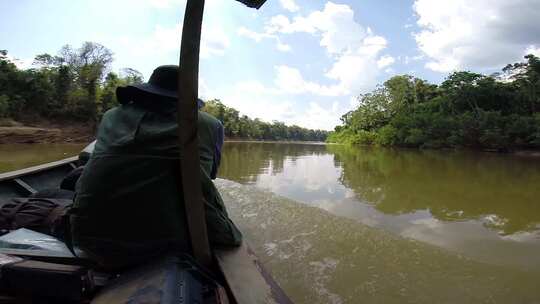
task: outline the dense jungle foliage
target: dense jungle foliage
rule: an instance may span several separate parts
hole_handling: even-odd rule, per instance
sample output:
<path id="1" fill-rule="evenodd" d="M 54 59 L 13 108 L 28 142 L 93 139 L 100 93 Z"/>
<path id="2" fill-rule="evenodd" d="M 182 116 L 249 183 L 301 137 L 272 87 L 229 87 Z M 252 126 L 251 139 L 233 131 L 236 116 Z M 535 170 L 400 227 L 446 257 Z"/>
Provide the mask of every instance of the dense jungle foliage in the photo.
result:
<path id="1" fill-rule="evenodd" d="M 34 119 L 65 120 L 77 122 L 96 122 L 105 111 L 117 104 L 115 93 L 116 87 L 129 84 L 143 82 L 143 77 L 141 73 L 133 69 L 127 68 L 122 70 L 120 74 L 108 71 L 113 59 L 113 54 L 108 48 L 96 43 L 86 42 L 80 48 L 75 49 L 68 45 L 61 48 L 58 55 L 42 54 L 36 56 L 30 69 L 22 70 L 9 60 L 7 50 L 0 51 L 0 117 L 26 121 Z"/>
<path id="2" fill-rule="evenodd" d="M 360 104 L 358 108 L 342 116 L 343 125 L 336 127 L 326 141 L 331 142 L 370 145 L 419 147 L 425 148 L 469 147 L 503 151 L 518 148 L 540 148 L 540 59 L 532 55 L 527 55 L 524 62 L 507 65 L 502 72 L 490 76 L 464 71 L 451 73 L 440 86 L 408 75 L 394 76 L 370 93 L 358 97 Z"/>
<path id="3" fill-rule="evenodd" d="M 225 129 L 225 136 L 231 138 L 244 138 L 251 139 L 274 140 L 309 141 L 325 141 L 328 133 L 327 131 L 319 130 L 313 130 L 300 127 L 296 125 L 288 126 L 282 122 L 276 121 L 269 123 L 256 119 L 252 119 L 244 115 L 240 116 L 236 109 L 225 106 L 218 100 L 210 100 L 205 103 L 205 107 L 201 110 L 208 112 L 223 122 Z"/>
<path id="4" fill-rule="evenodd" d="M 144 82 L 143 75 L 135 69 L 127 68 L 121 70 L 119 74 L 110 71 L 110 66 L 113 61 L 113 53 L 103 45 L 86 41 L 81 47 L 76 49 L 68 45 L 61 48 L 57 55 L 43 54 L 37 55 L 30 69 L 20 70 L 9 58 L 6 50 L 0 50 L 0 119 L 12 119 L 18 121 L 47 120 L 60 120 L 75 123 L 97 123 L 104 112 L 118 104 L 115 93 L 117 87 Z M 277 121 L 270 123 L 240 115 L 236 109 L 225 106 L 218 99 L 208 102 L 203 110 L 211 113 L 223 122 L 227 137 L 260 140 L 283 140 L 324 141 L 327 135 L 326 131 L 310 130 L 296 126 L 289 126 Z"/>

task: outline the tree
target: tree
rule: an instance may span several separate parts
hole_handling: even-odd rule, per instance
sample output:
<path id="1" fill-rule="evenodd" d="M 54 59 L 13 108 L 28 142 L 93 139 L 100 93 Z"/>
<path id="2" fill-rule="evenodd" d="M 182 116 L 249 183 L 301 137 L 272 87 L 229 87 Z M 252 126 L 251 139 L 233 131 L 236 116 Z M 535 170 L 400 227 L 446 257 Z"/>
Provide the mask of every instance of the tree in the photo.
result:
<path id="1" fill-rule="evenodd" d="M 120 76 L 122 79 L 124 84 L 139 84 L 144 82 L 144 77 L 141 72 L 135 69 L 131 68 L 122 68 L 120 72 Z"/>
<path id="2" fill-rule="evenodd" d="M 540 92 L 540 58 L 530 54 L 524 57 L 527 61 L 507 65 L 503 70 L 507 77 L 518 83 L 523 99 L 525 99 L 528 106 L 529 113 L 534 114 L 540 109 L 539 90 Z"/>
<path id="3" fill-rule="evenodd" d="M 101 96 L 101 113 L 104 113 L 112 107 L 118 104 L 116 97 L 116 88 L 121 85 L 121 81 L 118 75 L 112 72 L 111 72 L 106 75 Z"/>
<path id="4" fill-rule="evenodd" d="M 87 96 L 85 107 L 87 113 L 91 120 L 95 120 L 97 116 L 97 89 L 103 77 L 106 70 L 113 59 L 113 55 L 111 51 L 102 45 L 91 42 L 85 42 L 81 48 L 77 50 L 77 57 L 76 61 L 80 85 L 86 90 Z"/>
<path id="5" fill-rule="evenodd" d="M 8 59 L 7 51 L 0 51 L 0 90 L 9 104 L 9 116 L 18 119 L 25 119 L 38 116 L 48 118 L 76 119 L 95 122 L 103 111 L 115 104 L 115 90 L 117 86 L 143 82 L 143 78 L 141 73 L 133 69 L 128 68 L 121 70 L 122 76 L 106 81 L 105 76 L 112 61 L 112 52 L 102 45 L 86 41 L 80 48 L 76 49 L 68 45 L 62 47 L 56 56 L 45 53 L 36 56 L 32 68 L 27 70 L 20 70 Z M 104 107 L 98 108 L 99 103 L 105 103 Z"/>
<path id="6" fill-rule="evenodd" d="M 392 77 L 374 90 L 359 97 L 360 103 L 356 109 L 342 116 L 343 125 L 336 128 L 334 132 L 328 137 L 330 141 L 348 143 L 395 145 L 432 148 L 466 146 L 502 150 L 513 148 L 531 148 L 538 147 L 540 128 L 537 118 L 540 105 L 540 59 L 532 55 L 527 55 L 524 62 L 515 63 L 505 67 L 502 74 L 488 76 L 467 71 L 460 71 L 450 74 L 440 86 L 406 75 Z"/>
<path id="7" fill-rule="evenodd" d="M 111 51 L 98 43 L 86 42 L 78 50 L 68 45 L 63 46 L 56 55 L 44 53 L 35 57 L 33 68 L 26 70 L 20 70 L 8 58 L 7 51 L 0 49 L 0 116 L 24 120 L 39 118 L 54 119 L 65 119 L 96 123 L 105 111 L 117 105 L 116 90 L 119 86 L 138 84 L 144 81 L 143 75 L 137 70 L 130 68 L 121 69 L 118 74 L 108 70 L 113 59 Z M 276 121 L 269 123 L 240 114 L 238 110 L 225 106 L 218 98 L 206 102 L 203 110 L 213 115 L 223 123 L 226 136 L 230 138 L 241 138 L 261 140 L 312 140 L 321 141 L 326 139 L 327 131 L 310 130 L 296 126 L 288 126 L 282 122 Z"/>
<path id="8" fill-rule="evenodd" d="M 212 115 L 221 121 L 224 125 L 225 131 L 225 135 L 230 138 L 245 138 L 261 140 L 295 140 L 318 141 L 325 141 L 328 132 L 319 130 L 310 130 L 296 126 L 286 126 L 283 122 L 275 121 L 271 123 L 264 122 L 259 119 L 252 119 L 245 115 L 240 115 L 238 110 L 225 106 L 220 100 L 215 99 L 204 102 L 206 103 L 202 110 Z"/>
<path id="9" fill-rule="evenodd" d="M 399 112 L 401 109 L 410 107 L 411 105 L 415 103 L 417 99 L 415 90 L 416 88 L 414 80 L 416 80 L 412 76 L 406 75 L 399 76 L 395 76 L 384 82 L 384 87 L 387 89 L 391 103 L 389 109 L 394 113 Z"/>
<path id="10" fill-rule="evenodd" d="M 38 54 L 34 59 L 33 65 L 38 65 L 36 66 L 51 68 L 49 67 L 54 67 L 58 66 L 62 64 L 62 60 L 60 57 L 51 55 L 46 53 L 42 54 Z"/>
<path id="11" fill-rule="evenodd" d="M 55 96 L 57 101 L 55 109 L 60 112 L 64 109 L 69 102 L 69 94 L 72 89 L 74 78 L 72 69 L 69 66 L 63 65 L 58 68 L 55 83 L 56 92 Z"/>
<path id="12" fill-rule="evenodd" d="M 0 118 L 5 118 L 9 116 L 9 98 L 5 95 L 0 95 Z"/>
<path id="13" fill-rule="evenodd" d="M 477 90 L 479 82 L 483 80 L 486 76 L 480 74 L 468 72 L 454 72 L 442 83 L 441 88 L 443 89 L 448 101 L 450 104 L 450 108 L 454 113 L 457 111 L 471 110 L 477 113 L 479 108 L 476 97 L 477 97 Z"/>
<path id="14" fill-rule="evenodd" d="M 379 87 L 372 92 L 359 96 L 360 103 L 359 107 L 342 118 L 343 121 L 349 121 L 349 125 L 352 130 L 357 131 L 363 130 L 370 131 L 379 128 L 388 122 L 394 113 L 394 108 L 387 88 L 383 87 Z"/>

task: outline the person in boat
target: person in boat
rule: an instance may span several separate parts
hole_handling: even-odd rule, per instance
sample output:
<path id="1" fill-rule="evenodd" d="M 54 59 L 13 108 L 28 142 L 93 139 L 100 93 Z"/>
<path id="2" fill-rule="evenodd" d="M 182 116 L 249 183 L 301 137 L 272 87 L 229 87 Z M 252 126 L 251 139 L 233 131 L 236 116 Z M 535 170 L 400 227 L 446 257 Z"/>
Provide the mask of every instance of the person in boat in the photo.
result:
<path id="1" fill-rule="evenodd" d="M 106 112 L 99 126 L 95 148 L 77 183 L 75 199 L 70 218 L 71 232 L 73 244 L 84 250 L 89 256 L 105 267 L 118 268 L 134 264 L 168 252 L 190 252 L 190 244 L 187 229 L 181 184 L 177 114 L 177 102 L 178 66 L 161 66 L 155 69 L 148 83 L 118 88 L 116 94 L 120 105 Z M 223 127 L 217 119 L 206 113 L 198 111 L 198 129 L 202 187 L 205 204 L 208 235 L 211 246 L 240 246 L 242 239 L 241 233 L 229 218 L 221 197 L 211 179 L 215 178 L 219 165 L 223 133 Z"/>

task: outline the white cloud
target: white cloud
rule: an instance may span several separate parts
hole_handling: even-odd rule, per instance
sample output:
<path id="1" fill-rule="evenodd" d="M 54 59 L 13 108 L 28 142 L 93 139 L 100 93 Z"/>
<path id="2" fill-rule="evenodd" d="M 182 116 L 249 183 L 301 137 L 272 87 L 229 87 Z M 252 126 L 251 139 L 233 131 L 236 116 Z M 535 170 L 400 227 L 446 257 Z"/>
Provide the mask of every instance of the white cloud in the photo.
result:
<path id="1" fill-rule="evenodd" d="M 215 27 L 210 28 L 203 26 L 201 37 L 201 57 L 206 58 L 210 57 L 214 55 L 223 56 L 226 50 L 230 47 L 230 42 L 228 37 L 226 33 L 221 28 Z"/>
<path id="2" fill-rule="evenodd" d="M 150 48 L 167 52 L 179 49 L 182 29 L 182 24 L 178 24 L 173 27 L 165 27 L 160 25 L 156 25 L 153 35 L 146 40 L 146 42 L 143 38 L 143 46 L 145 50 Z"/>
<path id="3" fill-rule="evenodd" d="M 199 81 L 198 92 L 199 97 L 203 100 L 209 100 L 214 98 L 215 96 L 213 92 L 208 85 L 206 81 L 203 77 L 199 77 Z"/>
<path id="4" fill-rule="evenodd" d="M 525 50 L 524 55 L 532 54 L 538 57 L 540 57 L 540 46 L 537 47 L 533 45 L 531 45 Z"/>
<path id="5" fill-rule="evenodd" d="M 286 52 L 290 52 L 291 50 L 291 46 L 287 44 L 282 43 L 278 38 L 277 44 L 276 42 L 276 47 L 279 51 Z"/>
<path id="6" fill-rule="evenodd" d="M 173 52 L 179 53 L 182 30 L 182 24 L 176 24 L 175 26 L 169 27 L 160 25 L 156 25 L 153 33 L 149 36 L 135 39 L 130 37 L 121 37 L 118 39 L 125 48 L 129 48 L 134 53 L 139 56 L 147 56 L 150 54 L 160 54 L 161 55 Z M 204 59 L 213 56 L 223 56 L 225 52 L 230 46 L 230 41 L 227 34 L 221 28 L 215 27 L 202 26 L 200 57 Z"/>
<path id="7" fill-rule="evenodd" d="M 282 33 L 289 34 L 299 32 L 311 33 L 315 33 L 316 29 L 308 22 L 306 18 L 302 17 L 295 17 L 293 22 L 289 21 L 288 17 L 281 15 L 277 15 L 272 17 L 265 27 L 265 31 L 272 34 L 275 33 Z"/>
<path id="8" fill-rule="evenodd" d="M 277 76 L 275 81 L 276 86 L 282 91 L 287 93 L 298 94 L 307 92 L 317 90 L 317 84 L 304 80 L 299 70 L 285 65 L 276 66 L 276 70 Z"/>
<path id="9" fill-rule="evenodd" d="M 343 55 L 338 57 L 335 63 L 325 76 L 338 80 L 342 89 L 342 94 L 354 94 L 363 91 L 368 90 L 376 85 L 377 79 L 381 69 L 377 63 L 380 59 L 378 59 L 378 54 L 386 48 L 387 42 L 382 36 L 375 36 L 370 33 L 362 42 L 361 46 L 353 52 L 348 52 Z"/>
<path id="10" fill-rule="evenodd" d="M 346 51 L 352 51 L 361 46 L 361 42 L 368 35 L 367 30 L 354 20 L 354 11 L 347 5 L 341 5 L 327 2 L 323 10 L 313 12 L 306 17 L 298 16 L 291 21 L 285 15 L 278 15 L 272 18 L 266 27 L 267 33 L 280 33 L 284 34 L 299 33 L 305 33 L 316 34 L 320 36 L 320 45 L 326 48 L 329 53 L 334 54 Z"/>
<path id="11" fill-rule="evenodd" d="M 421 55 L 418 55 L 410 57 L 411 56 L 398 57 L 399 60 L 403 59 L 403 63 L 407 65 L 412 62 L 419 61 L 423 59 L 424 59 L 425 56 L 423 54 L 419 54 Z"/>
<path id="12" fill-rule="evenodd" d="M 255 80 L 249 80 L 247 81 L 243 81 L 238 83 L 234 86 L 236 91 L 241 92 L 253 94 L 278 95 L 282 93 L 276 88 L 272 88 L 264 86 L 263 84 Z"/>
<path id="13" fill-rule="evenodd" d="M 269 88 L 257 81 L 252 80 L 240 82 L 232 86 L 228 92 L 221 92 L 219 98 L 228 106 L 238 109 L 242 115 L 246 115 L 252 118 L 258 118 L 269 122 L 276 120 L 290 123 L 292 118 L 298 115 L 293 109 L 293 103 L 289 101 L 275 88 Z"/>
<path id="14" fill-rule="evenodd" d="M 323 108 L 319 103 L 315 102 L 310 102 L 307 111 L 300 116 L 292 123 L 308 128 L 313 129 L 317 129 L 332 130 L 335 126 L 340 124 L 340 118 L 343 114 L 340 111 L 339 103 L 337 101 L 332 103 L 331 107 L 327 108 Z"/>
<path id="15" fill-rule="evenodd" d="M 298 109 L 297 99 L 293 96 L 300 91 L 290 91 L 284 90 L 281 86 L 269 87 L 255 80 L 249 80 L 236 83 L 224 91 L 221 91 L 217 97 L 225 104 L 239 110 L 241 115 L 246 115 L 252 118 L 258 118 L 264 121 L 270 122 L 277 120 L 285 123 L 289 125 L 295 124 L 306 128 L 332 130 L 336 125 L 340 123 L 340 118 L 343 113 L 353 107 L 352 103 L 343 108 L 338 101 L 325 101 L 309 102 L 307 107 Z M 288 79 L 298 84 L 298 86 L 317 86 L 315 83 L 307 84 L 297 75 Z M 204 95 L 205 99 L 210 99 L 216 96 Z"/>
<path id="16" fill-rule="evenodd" d="M 303 80 L 301 73 L 297 70 L 278 69 L 278 77 L 277 81 L 284 89 L 297 92 L 307 92 L 327 96 L 333 96 L 353 94 L 372 88 L 376 83 L 377 77 L 383 69 L 393 63 L 394 59 L 388 56 L 379 57 L 381 51 L 387 47 L 387 42 L 385 38 L 374 34 L 370 28 L 365 28 L 354 20 L 354 11 L 347 5 L 343 5 L 327 2 L 323 10 L 313 12 L 306 16 L 296 16 L 291 20 L 283 15 L 273 16 L 266 25 L 264 34 L 252 35 L 256 39 L 264 35 L 280 35 L 298 33 L 306 33 L 320 38 L 319 43 L 334 60 L 333 66 L 324 74 L 330 79 L 337 80 L 337 85 L 325 86 Z"/>
<path id="17" fill-rule="evenodd" d="M 18 69 L 22 69 L 23 70 L 31 68 L 33 63 L 33 59 L 28 59 L 30 58 L 25 59 L 17 58 L 13 57 L 8 53 L 6 57 L 7 60 L 14 64 Z"/>
<path id="18" fill-rule="evenodd" d="M 171 7 L 174 4 L 181 1 L 173 0 L 149 0 L 149 4 L 153 7 L 162 9 Z"/>
<path id="19" fill-rule="evenodd" d="M 186 4 L 186 0 L 137 0 L 132 2 L 137 2 L 149 5 L 153 8 L 160 9 L 169 9 L 171 8 L 184 9 Z M 205 4 L 206 8 L 215 7 L 215 6 L 220 5 L 223 0 L 207 0 Z"/>
<path id="20" fill-rule="evenodd" d="M 359 97 L 357 96 L 351 96 L 349 100 L 349 104 L 350 108 L 352 108 L 353 109 L 358 107 L 360 103 Z"/>
<path id="21" fill-rule="evenodd" d="M 299 11 L 300 7 L 296 4 L 294 0 L 279 0 L 282 7 L 287 10 L 291 12 L 295 12 Z"/>
<path id="22" fill-rule="evenodd" d="M 377 62 L 377 66 L 382 69 L 383 68 L 385 68 L 391 65 L 395 62 L 395 58 L 391 57 L 393 56 L 386 55 L 381 57 L 380 57 L 378 61 Z"/>
<path id="23" fill-rule="evenodd" d="M 291 46 L 282 42 L 280 38 L 276 35 L 267 33 L 259 33 L 248 29 L 244 27 L 240 27 L 237 31 L 237 35 L 245 37 L 251 39 L 257 42 L 261 42 L 264 39 L 271 39 L 275 40 L 276 44 L 276 49 L 283 52 L 287 52 L 291 51 Z"/>
<path id="24" fill-rule="evenodd" d="M 244 27 L 240 27 L 237 31 L 237 34 L 240 36 L 246 37 L 253 40 L 257 42 L 261 42 L 263 39 L 268 38 L 272 38 L 276 36 L 271 34 L 265 33 L 259 33 L 248 29 Z"/>
<path id="25" fill-rule="evenodd" d="M 414 9 L 418 17 L 417 24 L 422 30 L 414 35 L 420 49 L 430 60 L 425 66 L 435 71 L 446 72 L 458 69 L 473 68 L 482 68 L 487 69 L 503 67 L 505 64 L 521 60 L 524 52 L 529 46 L 540 46 L 540 2 L 536 0 L 516 0 L 512 1 L 500 0 L 442 0 L 438 1 L 424 0 L 415 0 Z"/>
<path id="26" fill-rule="evenodd" d="M 299 70 L 285 65 L 276 66 L 276 74 L 275 83 L 278 89 L 284 93 L 295 94 L 311 93 L 312 94 L 326 96 L 335 96 L 340 95 L 343 90 L 340 85 L 326 86 L 320 85 L 315 82 L 306 81 Z"/>

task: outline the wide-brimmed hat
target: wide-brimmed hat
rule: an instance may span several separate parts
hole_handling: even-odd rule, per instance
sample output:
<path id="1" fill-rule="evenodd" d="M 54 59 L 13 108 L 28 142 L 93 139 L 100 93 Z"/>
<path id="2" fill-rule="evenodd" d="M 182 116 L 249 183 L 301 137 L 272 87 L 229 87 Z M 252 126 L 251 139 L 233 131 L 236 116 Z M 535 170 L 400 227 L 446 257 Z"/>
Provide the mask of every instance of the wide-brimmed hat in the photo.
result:
<path id="1" fill-rule="evenodd" d="M 169 98 L 173 101 L 178 98 L 178 82 L 179 66 L 175 65 L 164 65 L 156 68 L 153 72 L 148 82 L 147 83 L 135 84 L 117 88 L 116 92 L 118 101 L 122 104 L 126 104 L 133 101 L 136 102 L 140 99 L 146 99 L 149 94 Z M 204 102 L 200 99 L 198 99 L 198 108 L 204 107 Z"/>
<path id="2" fill-rule="evenodd" d="M 118 87 L 116 92 L 118 101 L 123 104 L 128 103 L 143 95 L 151 94 L 169 98 L 176 99 L 178 95 L 178 73 L 179 67 L 175 65 L 164 65 L 156 68 L 153 72 L 148 82 L 147 83 L 135 84 L 124 87 Z"/>

